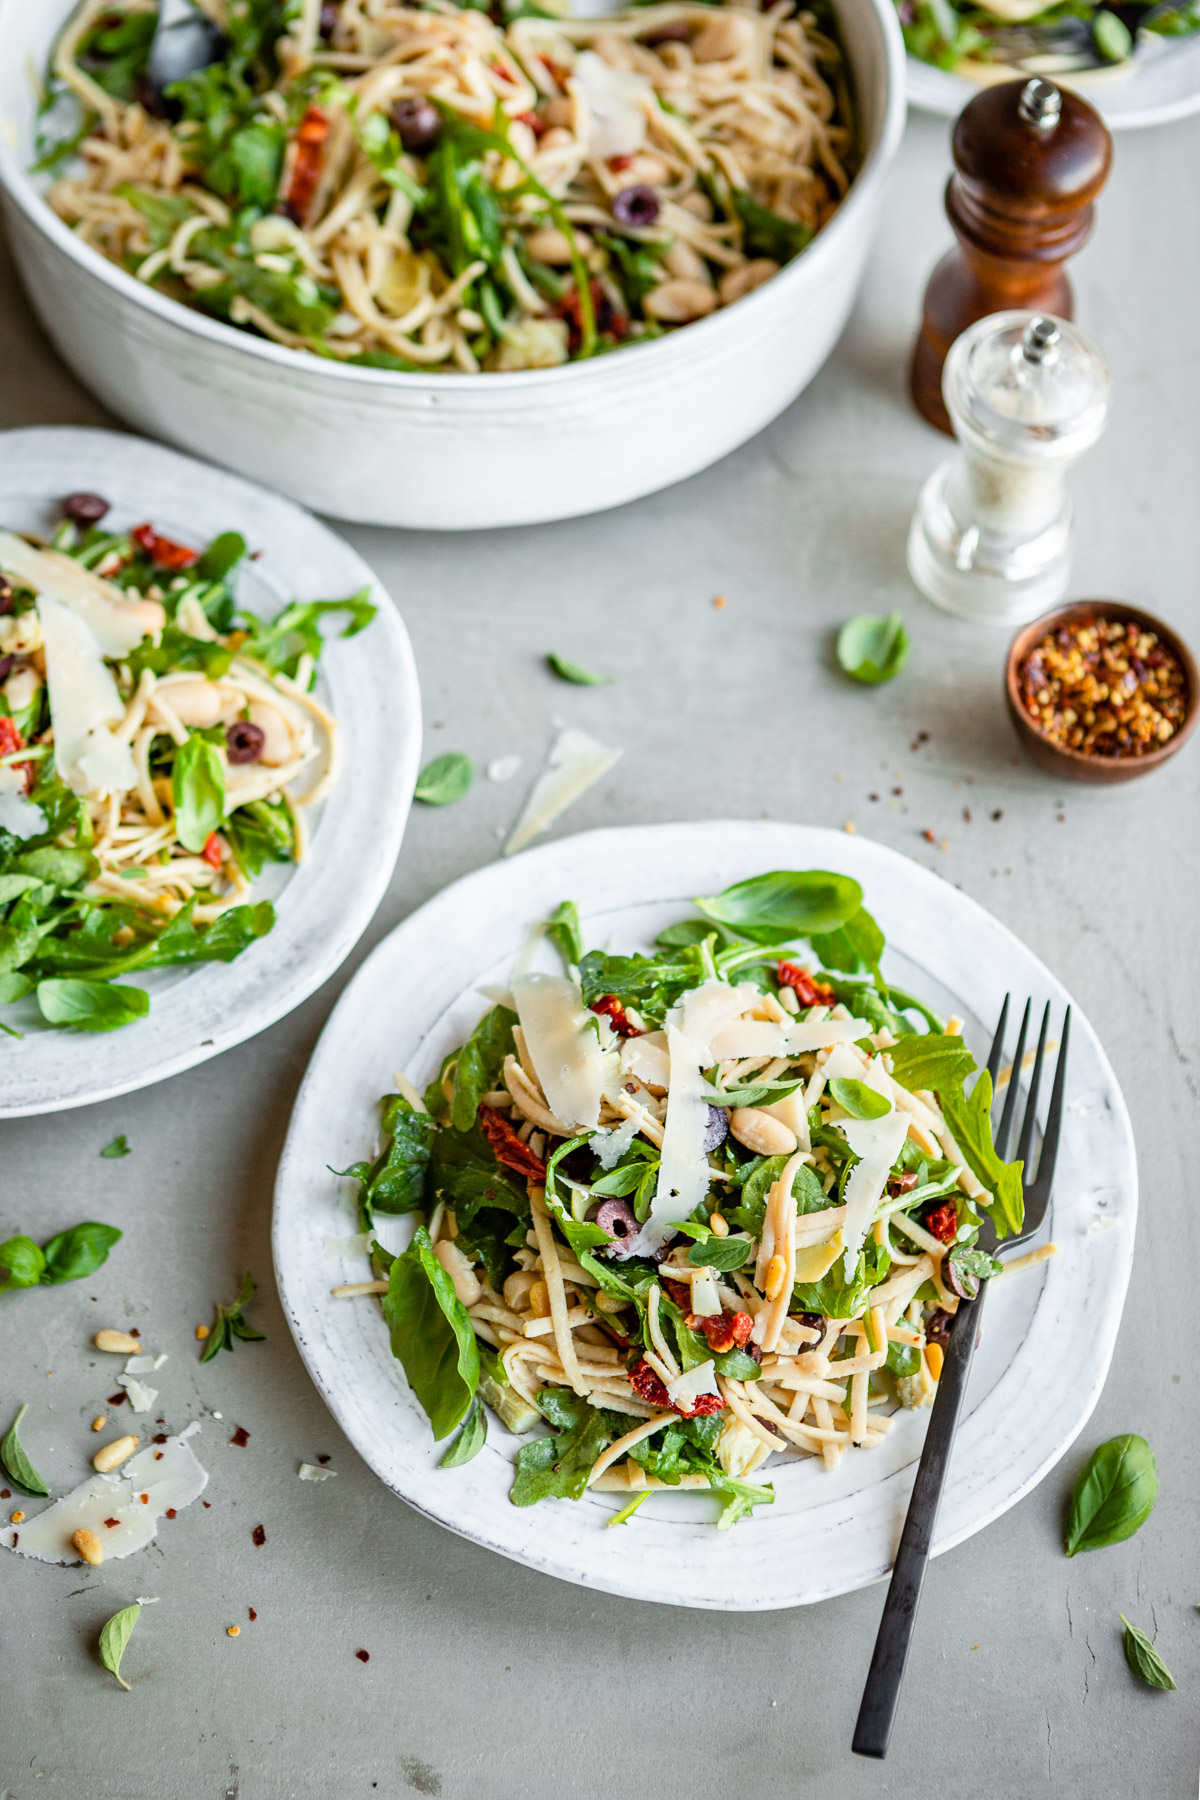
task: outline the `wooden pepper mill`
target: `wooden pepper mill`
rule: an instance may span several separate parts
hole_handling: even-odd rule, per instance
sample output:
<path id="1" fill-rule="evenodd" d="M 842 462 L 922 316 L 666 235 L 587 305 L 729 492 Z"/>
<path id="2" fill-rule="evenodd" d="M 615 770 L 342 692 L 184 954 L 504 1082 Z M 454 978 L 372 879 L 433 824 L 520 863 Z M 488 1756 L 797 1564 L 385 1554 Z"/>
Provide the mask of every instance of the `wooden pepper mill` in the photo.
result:
<path id="1" fill-rule="evenodd" d="M 910 388 L 917 408 L 930 423 L 950 435 L 952 428 L 941 395 L 942 366 L 952 343 L 971 323 L 1000 310 L 1030 310 L 1072 319 L 1074 301 L 1062 264 L 1082 246 L 1091 231 L 1094 199 L 1106 181 L 1111 166 L 1112 140 L 1103 120 L 1084 99 L 1043 79 L 1034 78 L 987 87 L 966 105 L 956 123 L 951 146 L 956 169 L 947 186 L 945 208 L 959 242 L 934 269 L 925 294 L 922 324 L 913 359 Z"/>

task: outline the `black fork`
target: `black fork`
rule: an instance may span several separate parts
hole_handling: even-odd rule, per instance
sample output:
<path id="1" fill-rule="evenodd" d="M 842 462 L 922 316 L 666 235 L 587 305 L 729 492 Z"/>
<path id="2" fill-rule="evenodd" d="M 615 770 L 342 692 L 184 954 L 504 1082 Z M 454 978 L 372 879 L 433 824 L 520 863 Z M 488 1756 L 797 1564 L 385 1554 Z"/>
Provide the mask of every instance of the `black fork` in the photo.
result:
<path id="1" fill-rule="evenodd" d="M 982 1280 L 975 1298 L 960 1301 L 949 1337 L 944 1362 L 858 1716 L 852 1747 L 856 1754 L 882 1759 L 887 1751 L 954 1438 L 969 1375 L 988 1283 Z M 1024 1242 L 1039 1230 L 1047 1212 L 1060 1138 L 1071 1011 L 1066 1012 L 1037 1173 L 1031 1180 L 1030 1169 L 1050 1014 L 1048 1003 L 1043 1013 L 1017 1155 L 1023 1161 L 1024 1219 L 1020 1235 L 1005 1240 L 1006 1247 Z M 1032 1005 L 1026 1002 L 1006 1098 L 995 1140 L 999 1156 L 1008 1157 Z M 1009 1010 L 1006 996 L 987 1066 L 994 1085 L 1000 1065 Z M 980 1231 L 979 1247 L 993 1254 L 997 1246 L 996 1232 L 988 1220 Z"/>

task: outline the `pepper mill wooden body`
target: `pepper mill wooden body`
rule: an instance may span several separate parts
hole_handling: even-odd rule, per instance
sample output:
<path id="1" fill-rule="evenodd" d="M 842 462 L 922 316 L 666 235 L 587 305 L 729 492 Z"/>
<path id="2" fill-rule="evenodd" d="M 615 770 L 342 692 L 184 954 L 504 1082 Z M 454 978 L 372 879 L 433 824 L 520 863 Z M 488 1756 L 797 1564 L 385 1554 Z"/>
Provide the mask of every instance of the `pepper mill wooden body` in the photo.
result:
<path id="1" fill-rule="evenodd" d="M 1071 320 L 1073 313 L 1072 293 L 1062 264 L 1081 247 L 1092 229 L 1093 203 L 1109 174 L 1113 143 L 1104 122 L 1086 100 L 1045 80 L 1035 78 L 987 87 L 967 104 L 956 123 L 951 145 L 956 169 L 947 186 L 945 208 L 959 242 L 934 269 L 925 294 L 922 324 L 910 372 L 913 401 L 925 418 L 945 433 L 952 434 L 941 391 L 942 365 L 953 341 L 978 318 L 1009 309 L 1045 312 Z"/>

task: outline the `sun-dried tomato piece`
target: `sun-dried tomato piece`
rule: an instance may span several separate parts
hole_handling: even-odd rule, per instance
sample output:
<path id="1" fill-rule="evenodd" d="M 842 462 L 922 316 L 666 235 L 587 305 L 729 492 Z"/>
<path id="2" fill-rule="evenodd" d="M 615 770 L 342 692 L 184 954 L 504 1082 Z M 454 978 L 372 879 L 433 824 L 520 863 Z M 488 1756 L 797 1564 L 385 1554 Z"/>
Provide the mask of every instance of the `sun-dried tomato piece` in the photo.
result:
<path id="1" fill-rule="evenodd" d="M 629 320 L 627 313 L 617 310 L 608 294 L 596 278 L 589 282 L 596 333 L 601 336 L 610 336 L 620 343 L 628 334 Z M 583 319 L 578 287 L 572 286 L 558 303 L 558 310 L 569 326 L 569 347 L 572 352 L 577 351 L 582 342 Z"/>
<path id="2" fill-rule="evenodd" d="M 201 852 L 202 858 L 215 870 L 220 868 L 224 855 L 221 840 L 215 832 L 209 834 Z"/>
<path id="3" fill-rule="evenodd" d="M 780 984 L 789 986 L 795 991 L 800 1001 L 806 1006 L 821 1005 L 833 1005 L 835 998 L 833 990 L 824 985 L 816 983 L 807 970 L 789 961 L 781 961 L 777 967 L 777 978 Z"/>
<path id="4" fill-rule="evenodd" d="M 705 1337 L 711 1350 L 717 1355 L 735 1348 L 742 1349 L 749 1339 L 753 1324 L 752 1316 L 744 1312 L 733 1313 L 723 1312 L 719 1315 L 697 1317 L 691 1328 L 700 1330 Z"/>
<path id="5" fill-rule="evenodd" d="M 633 1037 L 644 1034 L 641 1029 L 632 1024 L 623 1006 L 614 995 L 609 994 L 600 997 L 592 1003 L 590 1009 L 593 1013 L 607 1017 L 614 1031 L 624 1037 Z"/>
<path id="6" fill-rule="evenodd" d="M 486 1106 L 480 1106 L 478 1116 L 480 1126 L 498 1162 L 533 1181 L 544 1182 L 546 1174 L 545 1164 L 520 1138 L 514 1128 L 495 1110 Z"/>
<path id="7" fill-rule="evenodd" d="M 133 540 L 158 566 L 173 570 L 183 570 L 193 565 L 199 559 L 199 552 L 176 542 L 157 533 L 151 524 L 145 523 L 135 528 L 131 534 Z"/>
<path id="8" fill-rule="evenodd" d="M 649 1363 L 642 1359 L 635 1363 L 627 1372 L 635 1392 L 648 1404 L 663 1410 L 672 1410 L 684 1417 L 708 1416 L 722 1410 L 725 1403 L 719 1395 L 705 1394 L 697 1396 L 691 1409 L 684 1408 L 671 1399 L 664 1384 Z"/>
<path id="9" fill-rule="evenodd" d="M 538 139 L 550 128 L 547 120 L 538 115 L 535 111 L 525 111 L 514 115 L 515 121 L 525 123 Z"/>
<path id="10" fill-rule="evenodd" d="M 689 1329 L 697 1329 L 692 1320 L 690 1287 L 685 1283 L 673 1281 L 660 1276 L 660 1284 L 671 1300 L 687 1314 L 687 1322 Z"/>
<path id="11" fill-rule="evenodd" d="M 942 1243 L 952 1243 L 958 1228 L 957 1208 L 951 1201 L 926 1210 L 923 1220 L 926 1229 Z"/>
<path id="12" fill-rule="evenodd" d="M 331 126 L 331 117 L 325 109 L 315 104 L 310 104 L 302 119 L 292 146 L 281 210 L 300 226 L 305 222 L 321 177 L 325 145 Z"/>
<path id="13" fill-rule="evenodd" d="M 24 740 L 14 721 L 8 715 L 0 716 L 0 756 L 6 756 L 25 747 Z M 35 772 L 33 763 L 18 763 L 10 766 L 14 767 L 23 777 L 27 794 L 32 792 L 35 782 Z"/>
<path id="14" fill-rule="evenodd" d="M 690 1413 L 684 1416 L 692 1417 L 711 1416 L 723 1410 L 725 1403 L 721 1396 L 712 1394 L 703 1394 L 696 1397 L 695 1403 Z"/>

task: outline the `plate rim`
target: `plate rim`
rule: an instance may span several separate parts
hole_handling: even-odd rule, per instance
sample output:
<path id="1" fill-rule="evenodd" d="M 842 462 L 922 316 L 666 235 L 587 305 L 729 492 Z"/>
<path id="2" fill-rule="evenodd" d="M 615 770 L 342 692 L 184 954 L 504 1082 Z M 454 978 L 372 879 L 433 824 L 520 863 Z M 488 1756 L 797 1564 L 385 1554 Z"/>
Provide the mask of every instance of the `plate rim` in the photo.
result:
<path id="1" fill-rule="evenodd" d="M 1110 130 L 1143 130 L 1180 121 L 1200 111 L 1200 82 L 1180 99 L 1149 105 L 1111 108 L 1106 102 L 1108 95 L 1136 96 L 1138 77 L 1148 65 L 1135 62 L 1132 72 L 1119 85 L 1087 84 L 1074 90 L 1095 107 Z M 955 119 L 970 100 L 983 91 L 985 86 L 953 71 L 940 69 L 905 51 L 906 94 L 909 106 L 930 116 Z M 1171 47 L 1186 52 L 1192 40 L 1180 40 Z M 1153 56 L 1151 67 L 1159 61 L 1159 55 Z"/>
<path id="2" fill-rule="evenodd" d="M 388 680 L 395 683 L 388 711 L 396 718 L 394 756 L 403 801 L 386 814 L 372 855 L 345 908 L 335 916 L 320 954 L 281 974 L 268 999 L 243 996 L 241 1015 L 214 1014 L 207 1038 L 181 1045 L 166 1057 L 151 1049 L 155 1062 L 137 1073 L 91 1080 L 45 1098 L 8 1099 L 0 1081 L 0 1120 L 48 1115 L 138 1092 L 207 1061 L 259 1034 L 297 1008 L 336 972 L 366 930 L 391 881 L 406 827 L 419 764 L 422 735 L 421 697 L 414 653 L 402 616 L 383 581 L 362 555 L 325 521 L 299 503 L 245 477 L 136 433 L 90 426 L 35 425 L 0 431 L 0 512 L 8 458 L 25 448 L 42 456 L 48 443 L 66 467 L 83 460 L 101 472 L 148 455 L 163 469 L 202 480 L 211 494 L 222 490 L 248 509 L 266 505 L 280 530 L 289 517 L 329 540 L 348 569 L 347 579 L 369 587 L 378 610 L 370 629 L 388 642 Z M 180 985 L 203 976 L 210 964 L 181 978 Z"/>
<path id="3" fill-rule="evenodd" d="M 382 940 L 347 987 L 317 1043 L 296 1098 L 276 1177 L 272 1226 L 272 1254 L 281 1305 L 306 1368 L 341 1429 L 383 1484 L 417 1511 L 452 1532 L 540 1573 L 645 1602 L 736 1611 L 772 1610 L 831 1598 L 885 1578 L 891 1568 L 891 1557 L 849 1579 L 810 1580 L 803 1591 L 722 1597 L 695 1590 L 683 1593 L 612 1578 L 607 1572 L 567 1565 L 557 1553 L 498 1538 L 476 1522 L 452 1516 L 453 1507 L 435 1507 L 378 1467 L 370 1438 L 347 1411 L 308 1340 L 305 1319 L 289 1294 L 288 1191 L 297 1159 L 312 1160 L 303 1147 L 305 1112 L 322 1076 L 322 1052 L 332 1045 L 342 1019 L 352 1017 L 361 994 L 371 989 L 377 967 L 395 954 L 396 942 L 409 932 L 415 937 L 450 894 L 460 898 L 496 879 L 519 879 L 521 869 L 553 868 L 556 861 L 584 847 L 606 850 L 632 834 L 646 838 L 701 831 L 716 834 L 735 832 L 761 837 L 796 831 L 820 842 L 834 868 L 837 847 L 846 845 L 843 833 L 834 829 L 782 821 L 716 820 L 599 828 L 533 848 L 506 862 L 491 862 L 460 877 L 429 899 Z M 1105 1293 L 1111 1324 L 1100 1354 L 1087 1367 L 1086 1390 L 1072 1391 L 1067 1404 L 1070 1420 L 1056 1429 L 1053 1441 L 1009 1491 L 956 1526 L 942 1524 L 930 1554 L 939 1555 L 974 1535 L 1024 1498 L 1065 1455 L 1087 1423 L 1101 1395 L 1112 1360 L 1131 1273 L 1137 1210 L 1136 1149 L 1127 1108 L 1113 1069 L 1087 1017 L 1053 973 L 1005 924 L 969 895 L 955 889 L 955 902 L 986 919 L 989 928 L 1014 943 L 1056 998 L 1071 1003 L 1077 1040 L 1085 1036 L 1096 1056 L 1108 1106 L 1128 1154 L 1128 1187 L 1121 1190 L 1122 1257 Z M 896 1512 L 896 1538 L 916 1464 L 910 1462 L 859 1491 L 890 1498 Z M 905 866 L 916 881 L 948 887 L 936 873 L 880 841 L 856 835 L 855 843 Z M 988 1394 L 963 1419 L 964 1428 L 990 1398 Z M 470 977 L 458 994 L 471 990 Z M 398 1395 L 407 1392 L 401 1375 Z"/>

